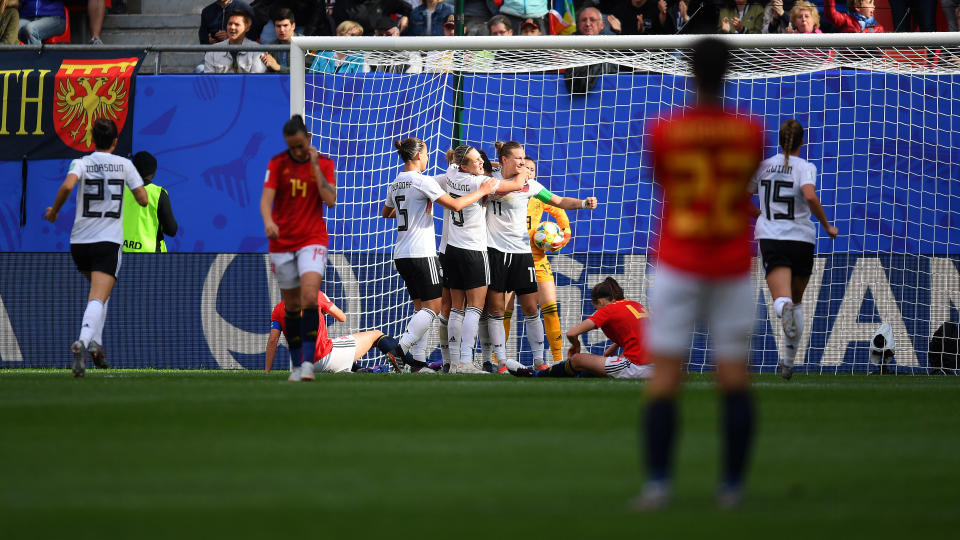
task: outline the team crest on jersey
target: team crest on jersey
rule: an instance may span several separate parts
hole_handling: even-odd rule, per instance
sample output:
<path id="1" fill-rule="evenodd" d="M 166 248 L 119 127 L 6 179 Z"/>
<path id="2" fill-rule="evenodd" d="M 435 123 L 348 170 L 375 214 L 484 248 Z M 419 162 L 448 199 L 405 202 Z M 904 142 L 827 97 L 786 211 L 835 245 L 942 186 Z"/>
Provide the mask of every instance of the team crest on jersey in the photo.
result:
<path id="1" fill-rule="evenodd" d="M 56 133 L 66 145 L 73 149 L 85 152 L 93 151 L 92 128 L 93 122 L 101 117 L 113 120 L 120 133 L 127 119 L 130 101 L 131 77 L 136 69 L 138 57 L 95 60 L 63 60 L 56 75 L 53 114 Z"/>

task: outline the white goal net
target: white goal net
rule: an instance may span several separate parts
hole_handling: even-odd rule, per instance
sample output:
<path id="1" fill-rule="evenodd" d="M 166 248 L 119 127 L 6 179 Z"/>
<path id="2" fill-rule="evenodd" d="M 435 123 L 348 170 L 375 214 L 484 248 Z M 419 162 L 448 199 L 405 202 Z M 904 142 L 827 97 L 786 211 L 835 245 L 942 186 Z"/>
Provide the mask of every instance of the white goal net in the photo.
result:
<path id="1" fill-rule="evenodd" d="M 375 327 L 398 336 L 413 309 L 391 261 L 395 222 L 379 217 L 386 188 L 402 168 L 392 142 L 412 135 L 427 141 L 432 157 L 428 173 L 439 174 L 446 168 L 445 151 L 459 143 L 471 144 L 494 156 L 494 141 L 519 141 L 538 165 L 537 179 L 559 196 L 599 198 L 599 209 L 570 211 L 574 240 L 551 258 L 564 331 L 592 313 L 588 290 L 607 275 L 619 279 L 629 297 L 645 303 L 649 267 L 646 254 L 655 240 L 657 199 L 646 135 L 650 121 L 688 103 L 692 95 L 687 61 L 694 36 L 664 37 L 358 38 L 295 38 L 291 58 L 291 111 L 304 114 L 318 150 L 335 160 L 341 199 L 330 215 L 332 263 L 326 286 L 351 317 L 340 333 Z M 777 153 L 777 130 L 784 119 L 795 118 L 807 128 L 801 156 L 818 166 L 818 195 L 841 236 L 831 242 L 819 227 L 815 267 L 803 301 L 805 316 L 798 371 L 829 372 L 871 371 L 869 343 L 882 322 L 891 324 L 896 345 L 893 369 L 921 373 L 928 367 L 928 342 L 945 321 L 958 321 L 960 235 L 952 231 L 960 222 L 960 135 L 960 37 L 952 34 L 885 35 L 738 36 L 723 104 L 761 120 L 765 130 L 765 158 Z M 756 273 L 758 308 L 750 365 L 760 371 L 774 371 L 783 336 L 761 273 Z M 529 356 L 521 325 L 513 324 L 509 354 L 528 364 Z M 701 334 L 690 353 L 691 371 L 709 367 L 708 342 Z M 596 331 L 587 337 L 592 350 L 600 354 L 607 341 Z"/>

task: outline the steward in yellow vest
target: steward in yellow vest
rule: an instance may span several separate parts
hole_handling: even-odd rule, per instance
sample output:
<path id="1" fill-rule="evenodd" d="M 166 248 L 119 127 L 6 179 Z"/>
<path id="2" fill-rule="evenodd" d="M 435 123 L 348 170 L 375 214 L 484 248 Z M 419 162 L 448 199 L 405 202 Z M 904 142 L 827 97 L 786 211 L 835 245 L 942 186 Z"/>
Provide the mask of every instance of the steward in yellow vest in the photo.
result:
<path id="1" fill-rule="evenodd" d="M 173 214 L 167 191 L 160 186 L 152 183 L 157 167 L 157 162 L 154 156 L 144 150 L 134 155 L 132 160 L 144 182 L 144 187 L 148 196 L 148 204 L 144 207 L 133 204 L 133 195 L 128 188 L 124 190 L 123 230 L 124 234 L 123 252 L 168 252 L 163 239 L 164 235 L 173 237 L 176 233 L 178 226 Z"/>

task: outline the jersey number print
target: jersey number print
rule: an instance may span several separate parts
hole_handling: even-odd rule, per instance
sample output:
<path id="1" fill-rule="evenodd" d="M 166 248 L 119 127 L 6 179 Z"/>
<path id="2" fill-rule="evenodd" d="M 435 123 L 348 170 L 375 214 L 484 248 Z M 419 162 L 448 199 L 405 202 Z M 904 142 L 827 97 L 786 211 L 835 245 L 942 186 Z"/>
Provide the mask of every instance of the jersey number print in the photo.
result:
<path id="1" fill-rule="evenodd" d="M 764 206 L 766 210 L 766 219 L 771 221 L 771 193 L 772 195 L 772 202 L 785 203 L 787 210 L 785 213 L 774 213 L 772 219 L 778 219 L 793 220 L 795 215 L 794 202 L 794 197 L 781 195 L 781 188 L 789 188 L 793 186 L 793 183 L 789 181 L 772 181 L 768 179 L 764 179 L 759 182 L 764 187 Z"/>
<path id="2" fill-rule="evenodd" d="M 695 238 L 728 237 L 740 234 L 743 226 L 743 213 L 736 207 L 744 197 L 747 184 L 740 179 L 748 178 L 752 172 L 752 153 L 739 151 L 710 152 L 706 150 L 686 150 L 670 153 L 666 158 L 665 166 L 666 172 L 672 180 L 666 187 L 670 208 L 669 222 L 665 225 L 678 237 Z"/>
<path id="3" fill-rule="evenodd" d="M 124 179 L 111 179 L 105 181 L 110 187 L 117 186 L 119 189 L 115 194 L 111 188 L 111 195 L 110 200 L 117 201 L 116 211 L 97 212 L 90 209 L 91 202 L 105 200 L 104 185 L 105 179 L 88 179 L 84 182 L 86 186 L 95 187 L 96 191 L 92 193 L 85 191 L 83 195 L 83 211 L 82 216 L 89 218 L 98 218 L 102 217 L 118 219 L 121 217 L 121 209 L 123 198 Z"/>

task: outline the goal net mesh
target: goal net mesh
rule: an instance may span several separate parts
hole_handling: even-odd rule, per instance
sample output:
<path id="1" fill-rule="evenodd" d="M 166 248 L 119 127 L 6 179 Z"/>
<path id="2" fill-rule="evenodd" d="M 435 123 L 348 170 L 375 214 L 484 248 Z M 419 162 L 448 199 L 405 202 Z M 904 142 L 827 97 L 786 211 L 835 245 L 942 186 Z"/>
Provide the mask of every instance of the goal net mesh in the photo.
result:
<path id="1" fill-rule="evenodd" d="M 612 275 L 624 286 L 626 296 L 644 303 L 651 268 L 646 255 L 656 241 L 658 192 L 654 187 L 647 133 L 649 122 L 691 103 L 692 91 L 687 49 L 633 50 L 541 50 L 382 50 L 306 51 L 303 80 L 303 110 L 316 147 L 336 162 L 339 203 L 328 215 L 332 252 L 342 255 L 328 272 L 326 288 L 346 309 L 350 320 L 333 334 L 375 328 L 399 336 L 414 309 L 391 262 L 396 222 L 379 217 L 387 186 L 403 168 L 392 141 L 413 136 L 423 138 L 432 153 L 428 175 L 446 170 L 445 152 L 454 144 L 467 143 L 494 155 L 494 141 L 519 141 L 537 165 L 537 179 L 559 196 L 599 198 L 598 209 L 569 211 L 574 240 L 551 258 L 563 330 L 593 313 L 588 292 L 599 280 Z M 952 226 L 960 220 L 957 183 L 960 47 L 735 48 L 723 100 L 727 109 L 756 117 L 765 129 L 765 158 L 778 153 L 777 132 L 782 121 L 793 117 L 806 127 L 806 143 L 799 154 L 818 167 L 817 189 L 829 218 L 841 232 L 833 242 L 819 228 L 814 270 L 803 299 L 804 319 L 798 371 L 829 372 L 871 371 L 870 342 L 881 323 L 890 323 L 896 344 L 892 369 L 909 372 L 926 370 L 929 339 L 945 321 L 958 321 L 960 278 L 957 268 L 960 239 Z M 755 271 L 757 314 L 750 359 L 754 371 L 774 371 L 784 338 L 760 269 Z M 707 335 L 699 331 L 690 353 L 689 370 L 698 371 L 711 367 Z M 515 316 L 507 354 L 529 364 L 529 348 Z M 591 351 L 600 354 L 609 342 L 598 330 L 585 337 Z M 427 350 L 438 358 L 436 331 L 431 331 Z"/>

